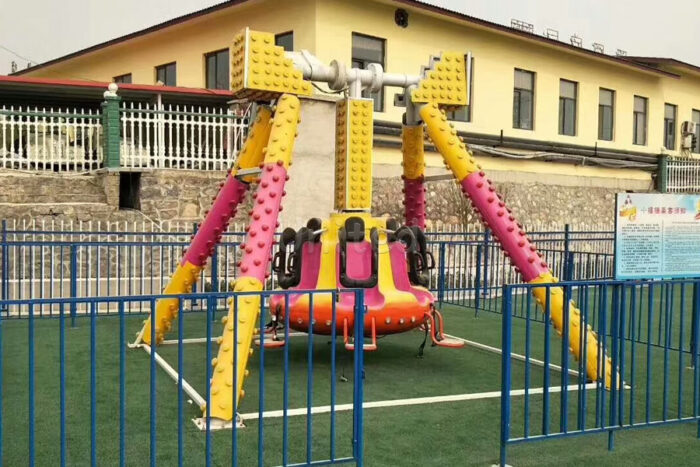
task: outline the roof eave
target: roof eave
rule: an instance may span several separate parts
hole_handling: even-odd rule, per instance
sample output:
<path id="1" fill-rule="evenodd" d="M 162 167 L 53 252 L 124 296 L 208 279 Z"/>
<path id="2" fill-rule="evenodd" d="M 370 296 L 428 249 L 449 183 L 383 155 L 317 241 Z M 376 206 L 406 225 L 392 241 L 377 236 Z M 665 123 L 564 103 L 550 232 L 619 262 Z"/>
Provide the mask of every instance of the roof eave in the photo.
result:
<path id="1" fill-rule="evenodd" d="M 177 25 L 202 16 L 239 5 L 247 2 L 251 0 L 227 0 L 204 9 L 189 13 L 135 32 L 106 41 L 36 65 L 13 73 L 10 76 L 20 76 L 64 61 L 94 52 L 110 46 L 118 44 L 156 32 L 169 27 Z"/>
<path id="2" fill-rule="evenodd" d="M 444 8 L 416 0 L 388 0 L 391 2 L 411 6 L 417 9 L 423 10 L 446 16 L 469 23 L 487 30 L 496 31 L 506 35 L 526 39 L 533 42 L 543 43 L 553 47 L 562 48 L 577 54 L 610 62 L 614 62 L 620 66 L 655 75 L 661 75 L 672 78 L 679 79 L 680 75 L 662 70 L 639 63 L 628 61 L 623 58 L 604 54 L 572 45 L 556 40 L 516 29 L 503 25 L 471 16 Z"/>
<path id="3" fill-rule="evenodd" d="M 118 88 L 120 92 L 134 94 L 148 94 L 152 95 L 163 94 L 205 97 L 221 100 L 229 100 L 233 98 L 233 93 L 227 90 L 220 90 L 154 85 L 132 84 L 119 84 Z M 69 89 L 84 89 L 107 90 L 110 83 L 105 82 L 42 78 L 11 76 L 6 76 L 0 75 L 0 86 L 4 84 L 31 87 L 49 87 Z"/>

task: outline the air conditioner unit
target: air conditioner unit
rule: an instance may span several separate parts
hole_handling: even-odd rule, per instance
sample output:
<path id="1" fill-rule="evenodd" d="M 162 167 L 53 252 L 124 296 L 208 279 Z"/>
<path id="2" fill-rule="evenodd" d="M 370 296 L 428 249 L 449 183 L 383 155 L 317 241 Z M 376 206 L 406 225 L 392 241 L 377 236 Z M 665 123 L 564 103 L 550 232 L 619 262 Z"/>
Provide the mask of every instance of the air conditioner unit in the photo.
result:
<path id="1" fill-rule="evenodd" d="M 681 132 L 682 136 L 686 136 L 693 135 L 696 133 L 696 127 L 698 124 L 694 122 L 690 121 L 684 121 L 681 125 Z"/>

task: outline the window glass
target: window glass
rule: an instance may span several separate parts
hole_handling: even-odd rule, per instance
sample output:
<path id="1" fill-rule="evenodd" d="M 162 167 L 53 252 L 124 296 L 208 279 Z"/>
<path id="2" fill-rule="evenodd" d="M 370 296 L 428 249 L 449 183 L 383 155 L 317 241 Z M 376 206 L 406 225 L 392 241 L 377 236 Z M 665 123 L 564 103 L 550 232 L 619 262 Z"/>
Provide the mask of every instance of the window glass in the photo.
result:
<path id="1" fill-rule="evenodd" d="M 614 91 L 606 89 L 601 88 L 600 91 L 599 95 L 599 99 L 600 105 L 611 106 L 613 106 L 614 95 Z"/>
<path id="2" fill-rule="evenodd" d="M 647 133 L 647 99 L 639 96 L 635 96 L 634 99 L 633 126 L 633 144 L 640 145 L 646 145 Z"/>
<path id="3" fill-rule="evenodd" d="M 176 86 L 176 63 L 173 62 L 169 64 L 163 65 L 156 67 L 156 81 L 162 82 L 165 86 Z"/>
<path id="4" fill-rule="evenodd" d="M 523 89 L 532 91 L 533 89 L 534 73 L 527 71 L 515 69 L 515 88 Z"/>
<path id="5" fill-rule="evenodd" d="M 613 141 L 614 123 L 614 91 L 601 88 L 599 92 L 598 140 Z"/>
<path id="6" fill-rule="evenodd" d="M 676 127 L 676 106 L 672 104 L 665 104 L 664 113 L 664 147 L 671 150 L 675 149 Z"/>
<path id="7" fill-rule="evenodd" d="M 205 56 L 206 68 L 206 87 L 209 89 L 229 89 L 229 49 L 225 49 L 220 51 L 210 53 Z"/>
<path id="8" fill-rule="evenodd" d="M 293 51 L 294 49 L 293 31 L 283 33 L 275 35 L 275 45 L 283 47 L 285 51 Z"/>
<path id="9" fill-rule="evenodd" d="M 535 73 L 515 68 L 514 83 L 513 112 L 513 127 L 519 129 L 532 130 L 534 117 L 534 83 Z"/>
<path id="10" fill-rule="evenodd" d="M 576 84 L 577 83 L 565 80 L 560 80 L 560 97 L 574 99 L 576 98 Z"/>
<path id="11" fill-rule="evenodd" d="M 385 69 L 385 40 L 356 33 L 352 33 L 352 67 L 364 69 L 371 63 L 376 63 L 381 65 Z M 371 93 L 366 88 L 362 93 L 363 97 L 374 99 L 374 111 L 379 112 L 384 111 L 384 88 L 378 92 Z"/>
<path id="12" fill-rule="evenodd" d="M 560 82 L 559 130 L 559 134 L 563 135 L 572 136 L 576 135 L 577 90 L 577 83 L 561 79 Z"/>
<path id="13" fill-rule="evenodd" d="M 130 72 L 129 74 L 125 74 L 117 76 L 113 78 L 113 82 L 119 84 L 131 84 L 132 82 L 132 75 Z"/>
<path id="14" fill-rule="evenodd" d="M 384 40 L 382 39 L 371 37 L 353 33 L 352 40 L 352 59 L 355 60 L 371 63 L 378 63 L 383 64 L 384 60 Z"/>

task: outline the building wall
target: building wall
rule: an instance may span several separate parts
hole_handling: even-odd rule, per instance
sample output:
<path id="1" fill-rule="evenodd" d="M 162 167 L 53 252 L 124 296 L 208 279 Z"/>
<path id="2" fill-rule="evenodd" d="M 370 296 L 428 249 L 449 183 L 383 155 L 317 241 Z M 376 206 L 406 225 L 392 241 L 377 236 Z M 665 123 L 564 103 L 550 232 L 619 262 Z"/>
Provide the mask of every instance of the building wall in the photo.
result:
<path id="1" fill-rule="evenodd" d="M 394 23 L 394 12 L 398 4 L 389 1 L 327 0 L 299 0 L 273 3 L 268 0 L 253 0 L 157 32 L 31 72 L 28 76 L 75 78 L 110 81 L 114 76 L 131 73 L 134 83 L 155 83 L 155 66 L 175 61 L 177 65 L 177 85 L 182 86 L 205 87 L 205 54 L 228 47 L 234 34 L 245 26 L 275 33 L 293 30 L 295 50 L 309 49 L 325 62 L 337 59 L 347 64 L 351 63 L 352 31 L 386 39 L 386 67 L 388 71 L 417 74 L 431 55 L 443 50 L 471 51 L 474 56 L 472 123 L 456 122 L 458 130 L 535 140 L 654 154 L 662 153 L 664 102 L 678 105 L 678 123 L 691 119 L 692 108 L 700 109 L 700 74 L 694 76 L 687 72 L 679 79 L 667 77 L 528 39 L 511 37 L 503 33 L 445 16 L 409 8 L 409 27 L 401 28 Z M 536 72 L 534 131 L 512 128 L 514 67 Z M 559 78 L 578 82 L 577 136 L 558 135 Z M 616 90 L 614 141 L 597 141 L 599 87 Z M 632 114 L 634 94 L 649 98 L 648 141 L 644 146 L 632 144 Z M 394 89 L 387 90 L 385 112 L 376 113 L 376 118 L 399 121 L 402 110 L 393 106 Z M 681 139 L 677 134 L 676 147 Z"/>
<path id="2" fill-rule="evenodd" d="M 335 59 L 350 65 L 353 31 L 386 39 L 386 71 L 417 74 L 431 56 L 443 50 L 471 51 L 475 57 L 471 123 L 455 122 L 458 130 L 534 140 L 653 154 L 662 153 L 664 102 L 678 105 L 677 124 L 691 118 L 691 110 L 700 108 L 700 78 L 685 70 L 671 70 L 683 75 L 678 80 L 530 40 L 518 38 L 420 10 L 409 9 L 409 27 L 400 29 L 393 21 L 397 5 L 387 0 L 302 0 L 279 2 L 256 0 L 118 45 L 33 72 L 31 76 L 82 78 L 108 81 L 114 76 L 131 72 L 135 83 L 154 83 L 155 66 L 176 60 L 179 86 L 204 86 L 204 54 L 227 47 L 235 33 L 245 26 L 275 33 L 294 31 L 295 49 L 309 49 L 325 63 Z M 614 209 L 612 193 L 625 190 L 646 191 L 653 189 L 651 173 L 639 170 L 478 156 L 481 164 L 497 184 L 512 194 L 509 201 L 525 222 L 588 222 L 594 224 L 609 218 Z M 281 225 L 300 226 L 311 216 L 324 216 L 332 209 L 333 107 L 317 101 L 306 100 Z M 157 220 L 199 220 L 209 203 L 222 174 L 163 172 L 143 175 L 142 213 Z M 383 147 L 374 147 L 374 214 L 401 218 L 400 150 Z M 534 131 L 512 129 L 514 67 L 536 72 Z M 558 135 L 559 78 L 578 81 L 577 137 Z M 447 182 L 433 182 L 430 190 L 428 215 L 431 220 L 462 220 L 463 209 L 455 200 Z M 614 142 L 597 141 L 599 87 L 616 90 Z M 647 146 L 632 145 L 632 111 L 634 94 L 649 98 Z M 387 90 L 384 112 L 375 113 L 375 118 L 399 122 L 403 109 L 392 106 L 397 88 Z M 106 208 L 66 211 L 67 216 L 107 217 L 115 215 L 114 202 L 107 199 L 100 201 Z M 426 155 L 430 175 L 445 175 L 442 158 L 436 153 Z M 4 209 L 5 216 L 21 217 L 23 208 L 18 204 Z M 61 182 L 47 181 L 41 185 L 58 187 Z M 42 211 L 35 215 L 53 215 Z"/>
<path id="3" fill-rule="evenodd" d="M 272 3 L 268 1 L 254 0 L 232 8 L 226 9 L 156 32 L 28 73 L 26 76 L 56 78 L 85 79 L 110 82 L 115 76 L 131 73 L 133 82 L 141 84 L 154 84 L 156 80 L 155 67 L 172 62 L 177 62 L 177 86 L 205 88 L 205 54 L 230 47 L 234 36 L 245 27 L 275 33 L 294 30 L 294 46 L 298 49 L 312 49 L 315 42 L 315 0 L 298 0 Z"/>
<path id="4" fill-rule="evenodd" d="M 458 129 L 477 133 L 498 134 L 503 131 L 504 136 L 589 146 L 655 154 L 660 153 L 663 143 L 663 115 L 665 102 L 678 105 L 678 129 L 682 121 L 691 119 L 691 110 L 700 108 L 700 79 L 687 74 L 680 79 L 665 77 L 579 53 L 571 52 L 536 41 L 509 37 L 504 34 L 441 16 L 432 16 L 419 10 L 409 10 L 409 24 L 407 28 L 398 27 L 394 21 L 395 4 L 380 2 L 361 2 L 349 0 L 318 1 L 316 23 L 318 27 L 316 53 L 324 62 L 336 58 L 346 63 L 350 63 L 352 31 L 386 39 L 386 67 L 387 71 L 417 74 L 422 65 L 427 65 L 429 56 L 443 50 L 472 51 L 474 58 L 473 108 L 472 123 L 455 123 Z M 512 129 L 514 67 L 536 72 L 534 131 Z M 558 135 L 559 78 L 578 82 L 578 131 L 575 137 Z M 599 87 L 616 90 L 615 129 L 614 141 L 597 141 Z M 648 145 L 632 145 L 633 95 L 649 98 L 648 125 Z M 391 106 L 396 89 L 389 89 L 386 100 L 386 112 L 377 114 L 377 118 L 398 121 L 403 110 Z"/>

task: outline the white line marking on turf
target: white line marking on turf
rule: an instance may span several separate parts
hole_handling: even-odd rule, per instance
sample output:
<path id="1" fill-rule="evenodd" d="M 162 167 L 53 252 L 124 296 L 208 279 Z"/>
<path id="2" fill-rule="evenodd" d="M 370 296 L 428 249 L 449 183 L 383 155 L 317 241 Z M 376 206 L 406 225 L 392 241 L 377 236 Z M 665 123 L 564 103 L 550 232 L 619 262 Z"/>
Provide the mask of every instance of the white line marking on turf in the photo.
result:
<path id="1" fill-rule="evenodd" d="M 501 355 L 502 353 L 502 349 L 452 335 L 448 334 L 444 334 L 446 337 L 455 339 L 464 342 L 466 345 L 483 350 Z M 531 357 L 529 359 L 530 364 L 542 367 L 545 367 L 545 362 Z M 511 352 L 511 358 L 524 362 L 526 362 L 526 357 L 523 355 Z M 561 366 L 551 363 L 550 362 L 549 368 L 560 372 L 563 370 Z M 568 370 L 569 375 L 578 377 L 582 376 L 579 372 L 570 368 Z"/>
<path id="2" fill-rule="evenodd" d="M 407 406 L 451 402 L 499 398 L 501 397 L 501 390 L 486 392 L 439 396 L 413 398 L 393 400 L 373 401 L 363 403 L 363 409 Z M 311 407 L 311 414 L 316 414 L 331 413 L 331 405 Z M 279 418 L 284 416 L 284 410 L 263 411 L 263 418 Z M 287 409 L 287 416 L 299 416 L 307 414 L 308 408 Z M 353 403 L 347 404 L 335 404 L 335 412 L 350 411 L 353 409 Z M 259 411 L 240 415 L 243 420 L 254 420 L 259 419 Z M 510 390 L 510 397 L 522 396 L 526 393 L 524 389 Z M 529 395 L 543 394 L 545 388 L 540 387 L 529 389 Z M 548 393 L 557 393 L 561 392 L 561 386 L 550 386 Z M 567 391 L 575 391 L 579 388 L 578 384 L 567 385 Z M 585 389 L 596 389 L 596 383 L 589 383 L 585 385 Z"/>

